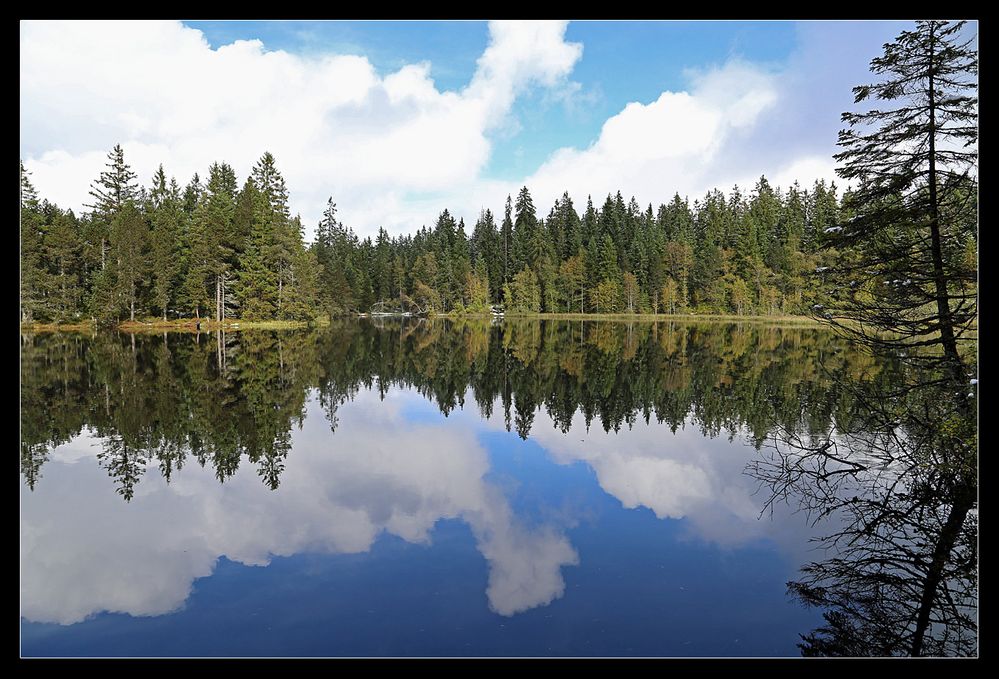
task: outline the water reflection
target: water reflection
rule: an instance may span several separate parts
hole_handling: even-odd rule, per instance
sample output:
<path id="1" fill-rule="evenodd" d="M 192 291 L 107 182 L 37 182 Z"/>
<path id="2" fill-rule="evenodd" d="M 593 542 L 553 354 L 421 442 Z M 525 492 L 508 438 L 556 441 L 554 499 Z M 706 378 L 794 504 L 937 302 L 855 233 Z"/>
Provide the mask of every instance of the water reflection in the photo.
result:
<path id="1" fill-rule="evenodd" d="M 945 378 L 934 385 L 926 382 L 932 373 L 907 367 L 866 383 L 849 385 L 857 401 L 865 405 L 863 418 L 845 427 L 805 439 L 794 432 L 777 430 L 773 444 L 750 466 L 750 473 L 766 485 L 772 502 L 786 501 L 805 510 L 817 523 L 832 515 L 839 521 L 818 538 L 824 556 L 804 565 L 801 577 L 788 584 L 792 595 L 806 605 L 823 609 L 824 624 L 802 637 L 801 653 L 812 656 L 965 656 L 977 654 L 978 542 L 977 491 L 977 424 L 974 410 L 964 398 L 954 398 L 953 383 Z M 920 389 L 909 388 L 916 381 L 924 382 Z"/>
<path id="2" fill-rule="evenodd" d="M 178 474 L 170 484 L 154 470 L 136 490 L 133 509 L 123 513 L 111 494 L 85 477 L 93 468 L 59 473 L 51 484 L 37 488 L 39 502 L 33 502 L 22 523 L 22 615 L 31 620 L 72 624 L 104 609 L 148 616 L 170 612 L 184 603 L 194 579 L 210 573 L 219 555 L 249 565 L 266 565 L 272 558 L 307 551 L 350 553 L 367 551 L 382 530 L 414 543 L 427 543 L 431 528 L 441 519 L 458 518 L 468 523 L 489 566 L 488 602 L 493 610 L 505 616 L 549 602 L 564 590 L 560 567 L 576 563 L 577 555 L 564 536 L 550 526 L 526 527 L 517 521 L 501 491 L 485 480 L 490 465 L 472 430 L 409 424 L 390 403 L 377 408 L 374 397 L 361 395 L 333 440 L 314 422 L 296 439 L 295 460 L 282 477 L 282 493 L 269 493 L 245 470 L 229 476 L 221 493 L 206 474 Z M 156 540 L 142 539 L 148 531 L 156 531 Z"/>
<path id="3" fill-rule="evenodd" d="M 673 430 L 691 424 L 708 436 L 746 434 L 759 445 L 777 423 L 793 430 L 824 432 L 832 419 L 849 421 L 853 405 L 841 383 L 859 380 L 878 370 L 872 361 L 821 330 L 713 324 L 508 322 L 498 327 L 486 323 L 441 321 L 389 324 L 341 323 L 319 331 L 252 333 L 206 338 L 202 335 L 24 336 L 22 344 L 22 415 L 21 470 L 27 484 L 34 489 L 51 448 L 76 436 L 85 426 L 105 441 L 100 461 L 126 501 L 131 498 L 144 470 L 155 464 L 167 479 L 191 457 L 213 468 L 220 482 L 232 475 L 244 459 L 269 487 L 277 488 L 290 448 L 290 430 L 303 423 L 307 390 L 316 388 L 332 429 L 339 425 L 338 408 L 366 388 L 385 396 L 391 385 L 412 388 L 435 403 L 445 416 L 463 405 L 469 389 L 484 418 L 500 403 L 507 428 L 527 439 L 542 408 L 560 431 L 567 431 L 578 412 L 587 428 L 597 421 L 604 431 L 616 431 L 653 418 Z"/>
<path id="4" fill-rule="evenodd" d="M 831 432 L 863 431 L 872 407 L 858 386 L 892 382 L 899 367 L 874 361 L 821 330 L 732 324 L 504 322 L 343 322 L 320 330 L 199 335 L 55 335 L 22 337 L 22 477 L 21 580 L 23 618 L 68 625 L 105 610 L 147 617 L 183 608 L 196 580 L 212 573 L 220 556 L 248 565 L 267 565 L 273 558 L 307 552 L 343 554 L 368 552 L 381 533 L 424 545 L 442 518 L 467 524 L 489 569 L 484 595 L 489 609 L 506 617 L 552 603 L 566 593 L 566 571 L 581 561 L 568 533 L 578 519 L 571 510 L 531 516 L 519 507 L 483 443 L 484 432 L 510 430 L 542 447 L 547 457 L 561 466 L 585 465 L 601 489 L 627 508 L 646 508 L 660 519 L 680 519 L 696 539 L 731 548 L 765 537 L 804 564 L 810 531 L 802 520 L 758 520 L 763 498 L 755 494 L 761 474 L 747 475 L 744 440 L 758 447 L 765 461 L 773 431 L 792 432 L 804 442 L 822 441 Z M 420 406 L 429 402 L 449 420 L 420 416 Z"/>

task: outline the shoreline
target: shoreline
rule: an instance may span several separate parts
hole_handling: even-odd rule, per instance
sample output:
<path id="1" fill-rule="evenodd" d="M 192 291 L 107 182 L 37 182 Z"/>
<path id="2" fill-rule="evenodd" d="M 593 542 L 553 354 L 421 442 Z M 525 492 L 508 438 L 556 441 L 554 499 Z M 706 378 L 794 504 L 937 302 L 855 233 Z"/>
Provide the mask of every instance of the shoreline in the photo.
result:
<path id="1" fill-rule="evenodd" d="M 131 333 L 148 332 L 206 332 L 218 330 L 237 331 L 245 329 L 297 329 L 326 326 L 331 322 L 327 319 L 320 319 L 312 322 L 279 320 L 245 321 L 237 319 L 228 320 L 221 322 L 201 320 L 199 330 L 196 319 L 179 319 L 168 321 L 159 320 L 153 321 L 125 321 L 106 328 L 100 328 L 94 323 L 90 321 L 79 323 L 22 323 L 20 327 L 21 333 L 65 332 L 84 332 L 95 333 L 101 330 L 113 330 Z"/>
<path id="2" fill-rule="evenodd" d="M 495 316 L 490 313 L 460 313 L 449 312 L 434 315 L 428 318 L 445 318 L 453 320 L 472 319 L 558 320 L 573 321 L 630 322 L 651 322 L 660 321 L 761 323 L 775 325 L 801 325 L 824 327 L 823 323 L 807 316 L 780 315 L 772 316 L 721 314 L 647 314 L 593 313 L 507 313 L 502 316 Z M 153 332 L 208 332 L 217 330 L 236 331 L 248 329 L 278 330 L 328 326 L 332 320 L 324 318 L 312 322 L 277 320 L 246 321 L 234 319 L 221 322 L 202 320 L 199 329 L 195 321 L 190 319 L 135 321 L 125 321 L 106 329 L 130 333 Z M 100 329 L 92 321 L 72 323 L 22 323 L 20 327 L 21 333 L 74 332 L 96 333 Z M 403 318 L 397 315 L 372 316 L 348 315 L 335 318 Z"/>

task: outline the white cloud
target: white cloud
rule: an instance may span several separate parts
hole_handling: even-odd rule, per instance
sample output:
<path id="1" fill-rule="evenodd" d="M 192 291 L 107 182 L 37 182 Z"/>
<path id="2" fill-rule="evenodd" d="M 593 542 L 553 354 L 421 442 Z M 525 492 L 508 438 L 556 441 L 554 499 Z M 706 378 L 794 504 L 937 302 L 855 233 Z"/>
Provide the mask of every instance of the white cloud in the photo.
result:
<path id="1" fill-rule="evenodd" d="M 536 413 L 529 439 L 541 446 L 554 462 L 566 465 L 582 462 L 592 469 L 601 488 L 629 509 L 646 507 L 661 519 L 686 519 L 692 536 L 731 549 L 765 538 L 773 540 L 798 560 L 804 560 L 811 531 L 802 516 L 791 516 L 792 508 L 777 504 L 773 518 L 760 516 L 762 497 L 757 496 L 758 483 L 745 473 L 747 464 L 756 452 L 739 433 L 731 440 L 723 436 L 709 439 L 692 420 L 673 434 L 661 423 L 637 421 L 633 426 L 610 432 L 602 431 L 598 420 L 587 427 L 583 413 L 575 413 L 566 432 L 555 426 L 549 415 L 541 408 Z M 494 428 L 504 427 L 501 404 L 497 403 L 493 415 L 487 422 Z M 478 418 L 474 413 L 461 413 L 454 418 Z"/>
<path id="2" fill-rule="evenodd" d="M 391 389 L 382 402 L 375 392 L 365 391 L 340 408 L 339 426 L 332 437 L 322 411 L 312 402 L 302 430 L 293 431 L 293 448 L 277 492 L 268 491 L 249 463 L 223 484 L 190 460 L 168 486 L 153 468 L 141 479 L 131 504 L 125 505 L 96 461 L 96 439 L 88 434 L 55 449 L 34 492 L 21 485 L 21 614 L 29 620 L 68 624 L 104 610 L 158 616 L 183 606 L 195 579 L 211 575 L 219 556 L 248 565 L 267 565 L 273 557 L 305 552 L 354 553 L 367 551 L 382 532 L 390 533 L 415 544 L 429 544 L 436 521 L 456 518 L 468 523 L 489 570 L 486 600 L 491 611 L 507 616 L 549 603 L 565 593 L 562 568 L 580 560 L 565 534 L 551 524 L 529 525 L 516 516 L 499 486 L 487 481 L 490 460 L 476 438 L 482 427 L 503 428 L 501 403 L 484 422 L 474 406 L 452 413 L 445 424 L 411 424 L 402 414 L 402 407 L 423 400 L 412 393 Z M 792 508 L 778 504 L 774 518 L 761 517 L 757 483 L 743 472 L 755 451 L 739 439 L 707 438 L 693 424 L 674 433 L 654 422 L 606 433 L 577 413 L 564 434 L 540 408 L 530 435 L 558 465 L 581 462 L 593 469 L 599 486 L 629 509 L 646 507 L 661 519 L 685 519 L 690 537 L 733 549 L 762 539 L 774 540 L 794 562 L 806 560 L 811 531 L 802 515 L 791 516 Z"/>
<path id="3" fill-rule="evenodd" d="M 395 231 L 410 231 L 440 209 L 415 217 L 406 193 L 445 191 L 455 196 L 477 182 L 492 149 L 487 134 L 506 119 L 516 96 L 529 86 L 560 88 L 582 54 L 582 45 L 564 42 L 565 22 L 495 22 L 490 25 L 490 38 L 471 83 L 460 92 L 439 91 L 431 79 L 428 64 L 410 64 L 382 78 L 364 56 L 308 57 L 266 50 L 260 40 L 238 41 L 212 50 L 200 32 L 176 22 L 51 22 L 21 22 L 21 132 L 26 166 L 43 196 L 78 210 L 88 202 L 87 190 L 102 168 L 107 151 L 119 141 L 144 184 L 160 162 L 183 183 L 214 160 L 228 160 L 243 177 L 265 149 L 274 153 L 293 193 L 293 206 L 312 228 L 331 192 L 345 217 L 366 233 L 382 224 Z"/>
<path id="4" fill-rule="evenodd" d="M 586 196 L 591 194 L 598 208 L 606 194 L 621 190 L 636 197 L 640 204 L 667 202 L 675 190 L 693 197 L 716 186 L 719 175 L 725 175 L 725 147 L 737 131 L 750 127 L 778 101 L 778 91 L 775 77 L 745 62 L 734 60 L 719 68 L 693 74 L 691 91 L 664 92 L 653 102 L 646 104 L 633 102 L 605 122 L 597 140 L 587 149 L 563 148 L 554 153 L 525 183 L 533 189 L 536 204 L 547 205 L 567 189 L 578 206 L 585 205 Z"/>
<path id="5" fill-rule="evenodd" d="M 803 75 L 801 63 L 814 64 L 799 53 L 777 71 L 734 58 L 723 64 L 686 72 L 690 84 L 682 91 L 664 91 L 651 102 L 631 102 L 604 122 L 599 136 L 587 146 L 558 148 L 532 174 L 512 182 L 484 176 L 496 144 L 514 143 L 519 124 L 511 112 L 516 98 L 530 88 L 540 88 L 546 102 L 584 96 L 569 78 L 583 54 L 583 45 L 565 41 L 566 22 L 491 22 L 488 41 L 468 86 L 454 92 L 438 89 L 428 62 L 413 63 L 380 75 L 364 55 L 300 55 L 268 50 L 259 40 L 242 40 L 212 50 L 200 31 L 172 22 L 32 22 L 21 22 L 21 149 L 41 195 L 79 210 L 111 147 L 120 141 L 144 184 L 160 162 L 183 183 L 217 159 L 230 162 L 243 178 L 265 149 L 274 153 L 289 183 L 293 210 L 301 213 L 311 233 L 329 195 L 338 203 L 342 219 L 365 236 L 384 226 L 392 233 L 409 233 L 433 220 L 444 207 L 471 223 L 483 206 L 501 212 L 504 198 L 527 184 L 542 214 L 566 190 L 581 208 L 588 194 L 599 204 L 607 193 L 621 190 L 641 204 L 667 202 L 675 191 L 695 199 L 711 188 L 750 187 L 762 173 L 784 187 L 798 178 L 805 187 L 818 177 L 832 179 L 833 132 L 819 144 L 804 118 L 816 116 L 807 106 L 825 96 L 822 83 L 832 63 Z M 823 111 L 838 104 L 823 100 Z"/>
<path id="6" fill-rule="evenodd" d="M 141 479 L 132 502 L 125 505 L 94 458 L 66 465 L 99 452 L 88 435 L 55 450 L 34 493 L 21 489 L 21 615 L 30 620 L 71 624 L 103 610 L 141 616 L 165 614 L 183 605 L 195 579 L 211 575 L 219 556 L 248 565 L 267 565 L 273 557 L 305 552 L 352 553 L 367 551 L 383 531 L 414 543 L 430 543 L 432 527 L 443 518 L 459 518 L 467 522 L 490 569 L 486 598 L 491 610 L 506 616 L 551 602 L 565 592 L 561 568 L 579 561 L 567 538 L 550 526 L 525 527 L 517 520 L 501 492 L 484 479 L 490 464 L 471 427 L 407 424 L 394 401 L 419 396 L 394 393 L 382 403 L 375 392 L 364 392 L 340 410 L 341 422 L 334 436 L 315 401 L 302 430 L 293 432 L 293 448 L 278 490 L 272 493 L 261 482 L 252 464 L 245 464 L 221 487 L 210 469 L 202 469 L 191 460 L 167 485 L 154 468 Z"/>

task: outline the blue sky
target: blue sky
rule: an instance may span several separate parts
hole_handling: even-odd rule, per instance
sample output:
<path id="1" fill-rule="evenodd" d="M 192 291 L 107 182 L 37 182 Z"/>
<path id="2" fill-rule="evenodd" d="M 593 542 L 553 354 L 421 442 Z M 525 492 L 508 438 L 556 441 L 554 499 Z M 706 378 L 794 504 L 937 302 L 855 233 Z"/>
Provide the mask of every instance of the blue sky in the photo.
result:
<path id="1" fill-rule="evenodd" d="M 565 105 L 547 100 L 542 92 L 528 92 L 514 103 L 513 114 L 519 123 L 517 134 L 495 147 L 486 170 L 490 177 L 516 180 L 532 172 L 552 152 L 563 146 L 585 147 L 599 135 L 601 124 L 629 103 L 654 101 L 664 89 L 681 90 L 686 83 L 685 70 L 721 63 L 736 56 L 757 63 L 778 66 L 787 59 L 796 45 L 796 25 L 789 22 L 606 22 L 584 21 L 569 23 L 565 39 L 584 44 L 584 55 L 573 71 L 572 80 L 580 84 L 581 103 Z M 213 48 L 238 40 L 261 39 L 268 48 L 304 54 L 333 53 L 366 55 L 379 71 L 386 74 L 411 62 L 430 61 L 430 75 L 441 89 L 456 91 L 469 83 L 489 37 L 487 22 L 463 22 L 255 22 L 188 21 L 184 24 L 201 30 Z"/>
<path id="2" fill-rule="evenodd" d="M 411 232 L 446 207 L 472 222 L 482 207 L 500 211 L 506 195 L 527 184 L 543 214 L 564 190 L 579 204 L 619 190 L 643 204 L 667 202 L 675 191 L 694 199 L 710 188 L 750 187 L 761 174 L 782 185 L 835 177 L 833 160 L 840 113 L 852 107 L 851 87 L 869 80 L 868 63 L 908 24 L 903 22 L 21 22 L 21 153 L 41 194 L 78 210 L 110 147 L 119 142 L 145 183 L 160 162 L 181 184 L 216 160 L 229 161 L 242 179 L 265 149 L 274 153 L 290 187 L 292 206 L 311 231 L 329 195 L 338 203 L 342 219 L 364 235 L 384 225 L 392 233 Z"/>

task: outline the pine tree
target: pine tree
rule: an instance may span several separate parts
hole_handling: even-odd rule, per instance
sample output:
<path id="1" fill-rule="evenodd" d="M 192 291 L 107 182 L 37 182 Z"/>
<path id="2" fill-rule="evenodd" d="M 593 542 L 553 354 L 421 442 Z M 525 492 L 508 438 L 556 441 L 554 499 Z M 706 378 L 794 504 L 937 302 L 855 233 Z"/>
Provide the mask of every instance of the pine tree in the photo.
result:
<path id="1" fill-rule="evenodd" d="M 353 296 L 347 274 L 354 239 L 336 218 L 336 205 L 329 196 L 326 208 L 317 227 L 316 240 L 313 246 L 319 270 L 318 279 L 319 298 L 332 316 L 345 312 L 353 307 Z"/>
<path id="2" fill-rule="evenodd" d="M 696 236 L 696 244 L 694 252 L 694 263 L 691 279 L 691 293 L 697 303 L 707 305 L 712 311 L 720 311 L 724 305 L 724 291 L 721 284 L 724 273 L 723 266 L 724 261 L 719 243 L 724 232 L 723 212 L 725 208 L 724 202 L 717 193 L 713 192 L 707 195 L 702 208 L 696 201 L 694 212 L 698 214 L 695 222 Z"/>
<path id="3" fill-rule="evenodd" d="M 448 312 L 461 293 L 461 286 L 454 274 L 454 253 L 456 234 L 456 223 L 446 208 L 439 216 L 433 232 L 434 249 L 437 266 L 437 278 L 432 284 L 440 296 L 442 306 L 441 311 Z"/>
<path id="4" fill-rule="evenodd" d="M 977 315 L 976 269 L 962 266 L 958 252 L 977 229 L 977 206 L 971 198 L 976 193 L 977 129 L 977 54 L 971 47 L 972 38 L 961 37 L 965 22 L 920 21 L 915 31 L 905 31 L 893 42 L 885 45 L 883 55 L 871 61 L 872 72 L 884 77 L 876 83 L 854 87 L 856 104 L 874 98 L 886 104 L 866 112 L 842 114 L 849 128 L 841 131 L 838 175 L 859 183 L 851 195 L 850 208 L 856 213 L 834 241 L 837 248 L 851 248 L 858 257 L 847 267 L 838 267 L 836 277 L 842 291 L 834 312 L 839 319 L 863 322 L 862 330 L 852 323 L 839 324 L 866 343 L 888 348 L 914 344 L 940 348 L 939 358 L 925 352 L 909 352 L 907 357 L 945 363 L 952 378 L 960 383 L 963 371 L 958 345 L 968 334 Z M 867 288 L 868 281 L 879 294 L 874 305 L 850 291 Z"/>
<path id="5" fill-rule="evenodd" d="M 108 155 L 107 168 L 92 185 L 89 194 L 95 200 L 89 207 L 93 210 L 92 214 L 96 235 L 100 242 L 99 249 L 102 270 L 106 265 L 110 226 L 112 221 L 123 207 L 126 201 L 136 199 L 138 191 L 134 183 L 136 175 L 125 162 L 123 150 L 120 145 L 116 145 Z"/>
<path id="6" fill-rule="evenodd" d="M 513 239 L 512 202 L 509 194 L 506 200 L 504 212 L 504 218 L 500 229 L 501 253 L 503 264 L 503 285 L 508 284 L 516 271 L 511 260 L 512 255 Z"/>
<path id="7" fill-rule="evenodd" d="M 571 312 L 578 308 L 579 313 L 583 313 L 584 292 L 586 280 L 584 265 L 585 253 L 580 249 L 577 255 L 564 260 L 561 264 L 559 270 L 559 280 L 562 287 L 563 297 L 566 305 L 565 312 Z"/>
<path id="8" fill-rule="evenodd" d="M 661 292 L 667 276 L 666 261 L 666 244 L 664 232 L 659 226 L 650 203 L 644 217 L 646 225 L 645 230 L 647 241 L 647 287 L 651 301 L 651 311 L 658 314 L 661 301 Z"/>
<path id="9" fill-rule="evenodd" d="M 108 220 L 113 219 L 129 200 L 136 200 L 138 196 L 138 189 L 134 183 L 136 175 L 125 162 L 123 150 L 120 145 L 116 145 L 108 155 L 107 170 L 101 173 L 99 179 L 94 182 L 89 193 L 94 200 L 94 204 L 86 206 L 92 208 L 97 214 Z"/>
<path id="10" fill-rule="evenodd" d="M 586 209 L 581 220 L 581 239 L 584 247 L 589 248 L 591 242 L 597 238 L 599 215 L 594 207 L 591 196 L 588 195 Z"/>
<path id="11" fill-rule="evenodd" d="M 808 196 L 805 228 L 801 246 L 808 252 L 812 252 L 828 239 L 835 236 L 835 228 L 839 221 L 839 202 L 837 198 L 837 188 L 834 182 L 827 187 L 824 180 L 817 180 Z"/>
<path id="12" fill-rule="evenodd" d="M 191 180 L 185 188 L 183 198 L 183 209 L 188 216 L 192 215 L 201 201 L 204 188 L 200 180 L 199 174 L 195 173 Z"/>
<path id="13" fill-rule="evenodd" d="M 471 272 L 471 262 L 468 239 L 467 239 L 463 218 L 458 223 L 450 256 L 452 268 L 452 276 L 458 288 L 456 298 L 461 298 L 460 289 L 463 288 L 468 276 Z"/>
<path id="14" fill-rule="evenodd" d="M 526 186 L 519 191 L 515 204 L 514 211 L 515 215 L 512 234 L 511 263 L 514 269 L 519 272 L 524 266 L 536 267 L 537 252 L 532 252 L 536 247 L 538 224 L 536 213 L 532 198 Z"/>
<path id="15" fill-rule="evenodd" d="M 20 166 L 20 259 L 21 263 L 20 284 L 21 318 L 22 322 L 29 322 L 46 316 L 44 310 L 47 279 L 43 256 L 43 238 L 44 220 L 40 207 L 36 190 L 31 183 L 22 162 Z"/>
<path id="16" fill-rule="evenodd" d="M 72 212 L 64 212 L 60 210 L 55 214 L 51 225 L 45 235 L 45 252 L 50 268 L 50 280 L 49 294 L 54 319 L 58 321 L 74 321 L 80 313 L 82 297 L 80 283 L 82 242 L 77 221 Z"/>
<path id="17" fill-rule="evenodd" d="M 492 212 L 487 209 L 481 212 L 475 226 L 470 243 L 470 252 L 473 259 L 481 259 L 486 267 L 489 285 L 489 300 L 499 300 L 503 283 L 503 255 L 499 236 Z"/>
<path id="18" fill-rule="evenodd" d="M 213 301 L 209 296 L 208 289 L 214 273 L 213 260 L 214 254 L 209 222 L 207 218 L 206 192 L 203 192 L 197 206 L 191 215 L 185 235 L 186 253 L 186 269 L 183 285 L 184 299 L 193 314 L 200 320 L 203 311 L 208 314 L 213 305 Z"/>
<path id="19" fill-rule="evenodd" d="M 194 219 L 197 224 L 196 231 L 200 238 L 197 249 L 193 250 L 195 260 L 200 268 L 196 283 L 207 286 L 205 299 L 208 307 L 214 309 L 215 321 L 222 322 L 226 302 L 223 295 L 223 282 L 229 279 L 231 270 L 235 267 L 238 250 L 235 221 L 237 180 L 233 169 L 226 163 L 213 163 L 209 170 L 209 178 L 203 199 L 194 215 Z"/>
<path id="20" fill-rule="evenodd" d="M 833 299 L 820 315 L 868 350 L 890 358 L 888 379 L 864 381 L 845 390 L 862 406 L 863 421 L 844 437 L 837 426 L 803 441 L 783 436 L 767 482 L 785 499 L 791 492 L 803 494 L 802 506 L 820 516 L 835 516 L 833 532 L 819 541 L 833 555 L 805 567 L 801 581 L 789 583 L 789 590 L 806 605 L 822 607 L 825 624 L 803 638 L 802 654 L 875 653 L 881 655 L 940 655 L 950 651 L 977 653 L 977 568 L 978 432 L 974 393 L 975 362 L 971 332 L 976 321 L 975 268 L 961 252 L 977 228 L 977 55 L 962 30 L 965 22 L 919 21 L 915 30 L 902 32 L 870 65 L 879 82 L 854 88 L 855 104 L 873 98 L 881 101 L 873 111 L 842 114 L 849 128 L 840 132 L 839 175 L 854 183 L 840 207 L 841 223 L 826 228 L 825 246 L 836 253 L 830 271 L 818 272 L 835 284 Z"/>
<path id="21" fill-rule="evenodd" d="M 380 227 L 375 243 L 375 256 L 373 276 L 373 283 L 376 297 L 380 302 L 393 298 L 393 286 L 392 281 L 393 275 L 392 266 L 393 262 L 392 255 L 392 243 L 386 230 Z"/>
<path id="22" fill-rule="evenodd" d="M 130 320 L 134 322 L 136 307 L 142 288 L 149 275 L 148 268 L 148 229 L 146 221 L 134 200 L 128 199 L 123 205 L 112 221 L 109 236 L 111 265 L 115 274 L 113 292 L 113 308 L 115 312 L 128 310 Z"/>
<path id="23" fill-rule="evenodd" d="M 161 164 L 154 176 L 152 190 L 150 194 L 151 244 L 150 258 L 152 277 L 152 301 L 156 308 L 162 312 L 162 319 L 166 321 L 169 306 L 175 301 L 177 283 L 180 267 L 180 252 L 181 226 L 183 214 L 179 188 L 175 180 L 167 183 L 165 173 Z"/>
<path id="24" fill-rule="evenodd" d="M 292 277 L 292 268 L 301 243 L 300 227 L 289 218 L 288 194 L 284 179 L 277 169 L 274 157 L 269 152 L 264 154 L 252 170 L 251 176 L 258 195 L 253 208 L 253 218 L 250 235 L 241 259 L 241 270 L 239 280 L 239 294 L 246 318 L 287 318 L 289 311 L 287 305 L 289 293 L 284 292 Z"/>
<path id="25" fill-rule="evenodd" d="M 288 317 L 293 320 L 306 321 L 314 321 L 318 305 L 319 265 L 314 252 L 310 249 L 300 248 L 296 254 L 293 263 L 289 288 Z"/>

